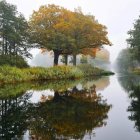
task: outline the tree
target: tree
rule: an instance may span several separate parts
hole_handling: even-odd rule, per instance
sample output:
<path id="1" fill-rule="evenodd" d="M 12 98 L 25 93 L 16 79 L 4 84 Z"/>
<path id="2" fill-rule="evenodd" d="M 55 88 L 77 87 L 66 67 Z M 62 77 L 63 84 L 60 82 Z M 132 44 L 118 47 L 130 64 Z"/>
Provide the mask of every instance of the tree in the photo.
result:
<path id="1" fill-rule="evenodd" d="M 95 50 L 99 48 L 103 46 L 101 45 L 111 45 L 111 44 L 107 37 L 107 33 L 106 29 L 108 29 L 103 25 L 99 23 L 98 22 L 95 18 L 94 16 L 90 15 L 84 15 L 81 10 L 82 9 L 76 9 L 75 11 L 75 15 L 76 19 L 74 27 L 74 36 L 76 43 L 75 41 L 76 46 L 74 52 L 73 64 L 76 65 L 76 55 L 79 54 L 85 54 L 85 51 L 88 56 L 88 54 L 90 55 L 95 56 Z M 92 54 L 91 54 L 91 50 L 94 53 Z"/>
<path id="2" fill-rule="evenodd" d="M 20 55 L 20 56 L 31 57 L 31 56 L 27 50 L 29 46 L 27 42 L 28 42 L 28 24 L 23 15 L 19 13 L 14 5 L 10 4 L 9 4 L 4 0 L 0 2 L 0 54 L 3 55 L 7 55 L 11 56 L 11 55 L 15 56 Z"/>
<path id="3" fill-rule="evenodd" d="M 68 34 L 71 24 L 70 26 L 69 21 L 71 12 L 61 7 L 53 5 L 50 5 L 46 6 L 41 6 L 39 10 L 39 11 L 33 13 L 29 23 L 30 24 L 31 40 L 32 43 L 36 43 L 39 44 L 40 49 L 41 47 L 46 48 L 49 52 L 51 49 L 54 53 L 54 65 L 57 65 L 59 56 L 61 54 L 67 53 L 68 49 L 70 52 L 69 48 L 73 45 L 73 39 L 69 36 L 69 32 Z"/>
<path id="4" fill-rule="evenodd" d="M 109 45 L 111 44 L 107 38 L 107 34 L 106 27 L 98 23 L 93 16 L 89 15 L 84 15 L 81 11 L 80 9 L 76 10 L 73 12 L 66 9 L 65 8 L 54 5 L 49 5 L 47 6 L 41 6 L 39 10 L 33 13 L 31 18 L 30 19 L 29 23 L 30 27 L 31 38 L 31 42 L 36 44 L 36 47 L 45 48 L 49 51 L 52 50 L 54 53 L 54 65 L 58 65 L 58 59 L 60 54 L 65 56 L 64 57 L 67 65 L 67 56 L 69 55 L 73 55 L 74 57 L 74 63 L 76 66 L 76 56 L 77 54 L 81 54 L 83 49 L 86 48 L 91 48 L 100 47 L 103 45 Z"/>
<path id="5" fill-rule="evenodd" d="M 132 30 L 128 31 L 128 35 L 130 36 L 127 40 L 127 42 L 129 46 L 130 47 L 133 54 L 134 54 L 134 58 L 140 62 L 140 56 L 139 58 L 140 54 L 140 15 L 139 18 L 135 21 L 134 26 Z"/>
<path id="6" fill-rule="evenodd" d="M 118 72 L 125 73 L 130 73 L 133 68 L 136 67 L 136 61 L 132 58 L 134 58 L 134 54 L 132 52 L 132 48 L 125 48 L 127 49 L 123 49 L 119 54 L 116 63 L 117 61 L 117 67 L 116 67 L 118 71 Z"/>

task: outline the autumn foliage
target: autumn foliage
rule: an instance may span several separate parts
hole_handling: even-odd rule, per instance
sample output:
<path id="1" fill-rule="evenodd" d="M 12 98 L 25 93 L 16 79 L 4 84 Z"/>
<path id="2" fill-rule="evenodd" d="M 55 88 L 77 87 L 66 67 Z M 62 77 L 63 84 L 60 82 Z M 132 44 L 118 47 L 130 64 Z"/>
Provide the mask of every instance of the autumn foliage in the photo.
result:
<path id="1" fill-rule="evenodd" d="M 77 54 L 80 54 L 85 53 L 86 50 L 92 50 L 94 57 L 95 53 L 94 55 L 96 49 L 94 48 L 99 48 L 103 45 L 111 45 L 110 41 L 109 41 L 107 36 L 108 32 L 106 30 L 107 28 L 96 20 L 94 16 L 90 15 L 87 15 L 83 14 L 80 8 L 76 9 L 75 10 L 74 12 L 66 9 L 62 7 L 54 5 L 48 5 L 46 6 L 41 6 L 38 11 L 34 11 L 29 21 L 30 29 L 31 42 L 35 44 L 36 47 L 43 48 L 47 49 L 47 51 L 53 51 L 54 53 L 54 65 L 58 64 L 59 55 L 64 55 L 66 60 L 68 55 L 72 55 L 76 57 Z M 90 53 L 92 52 L 90 51 L 86 51 Z"/>

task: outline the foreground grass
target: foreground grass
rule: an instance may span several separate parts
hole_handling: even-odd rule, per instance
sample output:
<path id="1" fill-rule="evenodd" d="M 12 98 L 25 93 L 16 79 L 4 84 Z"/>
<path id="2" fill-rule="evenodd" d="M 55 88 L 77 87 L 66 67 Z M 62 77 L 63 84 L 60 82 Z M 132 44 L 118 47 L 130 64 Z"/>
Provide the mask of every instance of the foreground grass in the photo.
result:
<path id="1" fill-rule="evenodd" d="M 0 84 L 13 83 L 28 81 L 32 81 L 47 80 L 51 80 L 68 79 L 76 79 L 84 77 L 91 76 L 107 75 L 114 74 L 111 72 L 105 71 L 98 68 L 91 67 L 90 65 L 85 66 L 83 65 L 84 66 L 79 66 L 75 67 L 71 66 L 57 66 L 49 68 L 36 67 L 30 68 L 20 69 L 15 67 L 5 66 L 1 66 L 0 69 Z"/>

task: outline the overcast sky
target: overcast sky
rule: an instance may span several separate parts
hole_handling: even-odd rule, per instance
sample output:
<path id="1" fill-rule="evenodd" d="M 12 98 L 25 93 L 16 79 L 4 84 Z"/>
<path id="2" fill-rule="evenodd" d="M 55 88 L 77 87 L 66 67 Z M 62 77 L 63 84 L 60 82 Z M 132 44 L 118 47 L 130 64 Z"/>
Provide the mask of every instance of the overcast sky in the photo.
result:
<path id="1" fill-rule="evenodd" d="M 17 8 L 19 12 L 23 13 L 26 18 L 28 19 L 31 14 L 32 14 L 33 10 L 37 10 L 41 5 L 48 4 L 56 4 L 64 7 L 68 9 L 73 10 L 74 8 L 81 7 L 83 12 L 85 13 L 89 13 L 95 16 L 98 21 L 103 24 L 107 26 L 109 34 L 109 38 L 113 44 L 113 46 L 111 47 L 106 47 L 110 52 L 111 57 L 111 61 L 114 61 L 118 54 L 120 50 L 128 46 L 126 44 L 127 32 L 128 30 L 133 27 L 134 20 L 137 19 L 140 14 L 140 0 L 7 0 L 7 2 L 17 5 Z"/>

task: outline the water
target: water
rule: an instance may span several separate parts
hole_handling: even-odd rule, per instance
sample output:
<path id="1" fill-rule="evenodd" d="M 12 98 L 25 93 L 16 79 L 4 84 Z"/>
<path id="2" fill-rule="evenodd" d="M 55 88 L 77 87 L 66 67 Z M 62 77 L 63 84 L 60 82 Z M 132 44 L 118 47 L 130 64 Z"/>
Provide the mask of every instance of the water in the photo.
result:
<path id="1" fill-rule="evenodd" d="M 72 81 L 55 81 L 32 83 L 24 83 L 16 85 L 7 85 L 0 88 L 0 140 L 56 140 L 70 140 L 78 139 L 87 140 L 139 140 L 140 138 L 140 77 L 131 75 L 117 75 L 109 77 L 97 77 L 93 79 L 84 79 Z"/>

